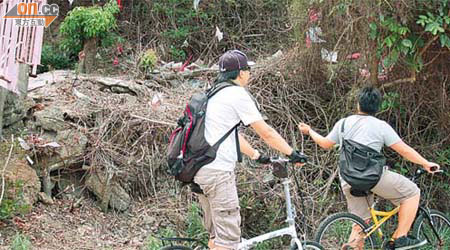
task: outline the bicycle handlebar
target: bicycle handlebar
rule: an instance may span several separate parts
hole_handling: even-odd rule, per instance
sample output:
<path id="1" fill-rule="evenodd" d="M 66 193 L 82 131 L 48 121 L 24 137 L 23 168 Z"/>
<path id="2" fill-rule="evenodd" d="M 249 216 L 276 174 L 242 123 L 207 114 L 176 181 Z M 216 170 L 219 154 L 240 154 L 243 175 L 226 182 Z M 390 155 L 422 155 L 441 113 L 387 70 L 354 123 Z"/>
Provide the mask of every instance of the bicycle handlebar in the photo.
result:
<path id="1" fill-rule="evenodd" d="M 285 163 L 292 162 L 289 159 L 280 157 L 278 156 L 274 157 L 270 157 L 270 163 Z"/>
<path id="2" fill-rule="evenodd" d="M 411 179 L 413 181 L 417 180 L 417 179 L 425 173 L 427 173 L 427 172 L 424 168 L 418 167 L 414 175 Z M 437 168 L 436 167 L 432 167 L 431 169 L 433 172 L 433 174 L 438 173 L 444 173 L 444 170 L 438 170 L 436 171 Z M 434 172 L 433 170 L 434 168 Z"/>
<path id="3" fill-rule="evenodd" d="M 270 157 L 269 159 L 269 163 L 299 163 L 304 164 L 308 162 L 307 156 L 301 153 L 296 153 L 295 160 L 294 159 L 290 159 L 279 157 L 281 156 Z"/>

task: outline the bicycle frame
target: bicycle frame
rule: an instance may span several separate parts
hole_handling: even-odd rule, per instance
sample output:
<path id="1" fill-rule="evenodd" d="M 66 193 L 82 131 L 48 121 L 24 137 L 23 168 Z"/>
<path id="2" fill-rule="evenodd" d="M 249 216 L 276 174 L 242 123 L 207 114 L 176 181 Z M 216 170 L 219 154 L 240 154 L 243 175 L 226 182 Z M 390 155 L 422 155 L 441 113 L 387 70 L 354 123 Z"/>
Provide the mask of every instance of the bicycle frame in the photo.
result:
<path id="1" fill-rule="evenodd" d="M 387 212 L 377 210 L 373 207 L 375 207 L 376 203 L 374 203 L 369 210 L 370 210 L 371 218 L 375 225 L 370 226 L 365 232 L 366 234 L 364 238 L 370 237 L 376 230 L 381 240 L 383 237 L 383 233 L 380 228 L 382 224 L 383 224 L 393 216 L 399 212 L 400 206 L 398 206 L 392 210 Z M 425 214 L 428 221 L 436 237 L 441 241 L 441 239 L 435 227 L 431 218 L 430 213 L 428 208 L 420 204 L 416 218 L 417 218 L 419 213 L 421 212 Z M 424 172 L 423 170 L 417 169 L 415 175 L 411 179 L 414 183 Z M 379 220 L 378 217 L 383 217 Z"/>
<path id="2" fill-rule="evenodd" d="M 291 180 L 288 178 L 283 178 L 282 181 L 284 188 L 286 204 L 286 209 L 287 217 L 286 222 L 288 223 L 288 227 L 284 228 L 271 232 L 249 239 L 242 239 L 242 242 L 238 246 L 238 250 L 247 250 L 259 243 L 263 242 L 263 241 L 271 239 L 285 235 L 291 236 L 291 245 L 296 244 L 298 250 L 303 250 L 302 245 L 297 235 L 295 224 L 295 209 L 292 205 L 290 192 L 289 187 Z"/>
<path id="3" fill-rule="evenodd" d="M 378 234 L 381 239 L 383 235 L 383 234 L 380 228 L 382 224 L 383 224 L 393 216 L 398 213 L 400 207 L 399 206 L 392 210 L 388 212 L 375 210 L 374 205 L 375 207 L 375 203 L 370 209 L 371 218 L 374 223 L 375 224 L 368 228 L 369 232 L 367 233 L 366 234 L 366 238 L 376 231 L 377 231 Z M 378 216 L 382 217 L 379 221 Z"/>

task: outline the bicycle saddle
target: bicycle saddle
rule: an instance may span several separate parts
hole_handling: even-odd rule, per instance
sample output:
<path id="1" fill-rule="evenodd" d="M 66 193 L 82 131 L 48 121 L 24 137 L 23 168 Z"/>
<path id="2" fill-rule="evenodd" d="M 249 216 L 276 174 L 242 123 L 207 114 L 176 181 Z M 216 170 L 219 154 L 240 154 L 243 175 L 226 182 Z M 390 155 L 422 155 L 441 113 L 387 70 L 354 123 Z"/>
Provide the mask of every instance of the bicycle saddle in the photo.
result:
<path id="1" fill-rule="evenodd" d="M 350 192 L 353 196 L 358 197 L 363 197 L 367 196 L 372 192 L 368 191 L 367 191 L 355 189 L 351 187 L 350 190 Z"/>

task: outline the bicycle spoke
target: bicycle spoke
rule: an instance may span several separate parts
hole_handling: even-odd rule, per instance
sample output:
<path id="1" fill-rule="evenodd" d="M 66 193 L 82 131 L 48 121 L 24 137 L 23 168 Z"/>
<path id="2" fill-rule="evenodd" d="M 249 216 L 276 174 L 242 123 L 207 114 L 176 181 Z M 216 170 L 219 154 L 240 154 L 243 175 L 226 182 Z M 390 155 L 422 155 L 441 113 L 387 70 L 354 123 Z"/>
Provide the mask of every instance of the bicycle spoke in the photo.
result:
<path id="1" fill-rule="evenodd" d="M 318 232 L 316 236 L 316 240 L 327 250 L 352 249 L 374 249 L 374 245 L 372 239 L 369 237 L 364 239 L 365 235 L 364 230 L 368 227 L 362 221 L 362 220 L 353 215 L 349 214 L 337 214 L 332 216 L 328 219 L 323 222 L 319 228 Z"/>
<path id="2" fill-rule="evenodd" d="M 417 224 L 415 227 L 415 234 L 417 238 L 422 239 L 427 239 L 428 242 L 429 243 L 420 249 L 433 250 L 437 250 L 435 249 L 441 250 L 448 249 L 450 242 L 450 220 L 442 213 L 438 211 L 432 211 L 430 213 L 434 228 L 435 228 L 439 236 L 439 239 L 434 232 L 432 226 L 428 222 L 427 217 L 422 215 L 418 219 Z"/>

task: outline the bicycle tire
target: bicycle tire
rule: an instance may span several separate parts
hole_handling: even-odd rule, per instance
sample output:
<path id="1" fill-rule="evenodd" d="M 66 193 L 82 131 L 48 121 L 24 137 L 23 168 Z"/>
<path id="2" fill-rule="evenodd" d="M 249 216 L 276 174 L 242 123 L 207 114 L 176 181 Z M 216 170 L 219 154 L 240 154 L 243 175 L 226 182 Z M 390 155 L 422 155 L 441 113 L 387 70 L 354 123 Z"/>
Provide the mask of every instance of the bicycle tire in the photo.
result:
<path id="1" fill-rule="evenodd" d="M 184 246 L 178 245 L 174 245 L 172 246 L 166 246 L 162 248 L 159 249 L 161 250 L 193 250 L 192 248 Z"/>
<path id="2" fill-rule="evenodd" d="M 421 213 L 414 224 L 414 228 L 413 235 L 419 239 L 426 239 L 430 242 L 420 248 L 424 250 L 428 249 L 437 250 L 446 250 L 450 248 L 450 219 L 443 213 L 439 211 L 435 210 L 430 210 L 430 215 L 434 225 L 438 232 L 443 242 L 440 244 L 434 234 L 433 231 L 428 222 L 428 217 L 423 213 Z"/>
<path id="3" fill-rule="evenodd" d="M 303 244 L 302 246 L 304 250 L 324 250 L 324 249 L 319 243 L 311 241 L 306 241 L 301 243 Z M 297 250 L 297 245 L 293 245 L 295 246 L 291 247 L 291 250 Z"/>
<path id="4" fill-rule="evenodd" d="M 319 243 L 324 249 L 329 250 L 343 249 L 342 248 L 347 242 L 351 233 L 353 224 L 359 225 L 361 229 L 365 230 L 370 227 L 359 217 L 353 214 L 345 212 L 330 215 L 326 219 L 322 221 L 319 227 L 315 236 L 315 241 Z M 364 243 L 364 249 L 375 249 L 376 245 L 374 240 L 371 235 L 370 237 L 367 237 Z"/>

